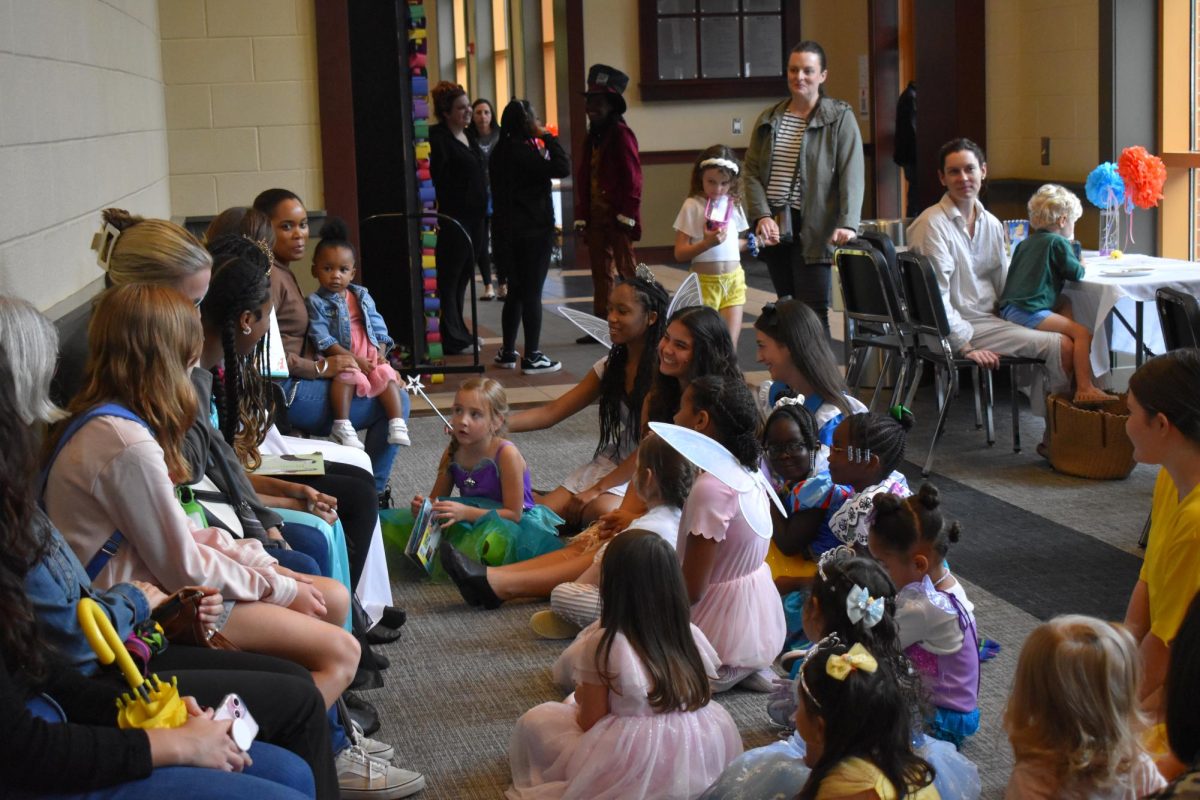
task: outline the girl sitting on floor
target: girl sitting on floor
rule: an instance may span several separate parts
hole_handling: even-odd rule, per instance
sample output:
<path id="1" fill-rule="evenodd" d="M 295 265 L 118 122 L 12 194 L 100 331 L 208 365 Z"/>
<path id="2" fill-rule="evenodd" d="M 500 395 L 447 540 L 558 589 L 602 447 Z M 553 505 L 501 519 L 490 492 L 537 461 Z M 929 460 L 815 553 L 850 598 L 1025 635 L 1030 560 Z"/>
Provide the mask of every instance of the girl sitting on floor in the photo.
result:
<path id="1" fill-rule="evenodd" d="M 815 472 L 825 470 L 834 429 L 846 416 L 867 411 L 867 407 L 850 394 L 832 351 L 820 319 L 805 303 L 797 300 L 785 300 L 765 305 L 755 322 L 756 360 L 767 368 L 771 379 L 760 385 L 759 394 L 760 407 L 764 416 L 770 413 L 780 398 L 801 396 L 805 406 L 816 418 L 821 449 L 814 464 Z"/>
<path id="2" fill-rule="evenodd" d="M 489 562 L 519 561 L 562 547 L 555 528 L 564 522 L 551 509 L 534 503 L 529 470 L 516 445 L 502 437 L 509 408 L 503 385 L 491 378 L 472 378 L 463 383 L 456 393 L 451 418 L 451 441 L 439 463 L 439 472 L 430 494 L 433 518 L 444 530 L 439 552 L 442 565 L 470 604 L 494 608 L 500 604 L 483 579 L 481 591 L 460 566 L 465 562 L 455 546 Z M 415 516 L 427 498 L 417 495 L 411 504 Z M 455 488 L 460 495 L 456 500 L 448 497 Z M 498 524 L 484 525 L 480 523 L 493 520 Z M 462 524 L 457 531 L 450 527 Z"/>
<path id="3" fill-rule="evenodd" d="M 913 751 L 910 695 L 903 689 L 893 661 L 878 657 L 860 642 L 849 646 L 834 635 L 814 646 L 801 667 L 797 681 L 799 698 L 795 727 L 807 744 L 805 763 L 813 769 L 798 796 L 799 800 L 815 800 L 819 798 L 854 798 L 932 800 L 942 797 L 934 784 L 934 768 Z"/>
<path id="4" fill-rule="evenodd" d="M 606 357 L 599 359 L 575 387 L 543 406 L 514 413 L 509 420 L 509 430 L 515 433 L 549 428 L 599 400 L 600 438 L 591 461 L 572 472 L 559 486 L 538 500 L 574 524 L 587 523 L 618 505 L 633 471 L 634 455 L 641 435 L 643 406 L 658 366 L 656 347 L 666 326 L 667 293 L 646 268 L 635 277 L 619 281 L 609 296 L 607 323 L 613 347 Z M 590 563 L 590 557 L 580 565 L 580 572 Z"/>
<path id="5" fill-rule="evenodd" d="M 711 699 L 710 677 L 716 674 L 717 654 L 697 625 L 689 624 L 689 599 L 673 548 L 657 533 L 632 529 L 611 541 L 601 566 L 601 620 L 587 627 L 554 664 L 555 681 L 575 688 L 565 701 L 543 703 L 521 716 L 509 742 L 513 784 L 505 796 L 511 800 L 570 797 L 643 798 L 690 798 L 699 795 L 743 749 L 737 727 L 725 709 Z"/>
<path id="6" fill-rule="evenodd" d="M 657 533 L 674 546 L 678 533 L 682 510 L 695 478 L 691 463 L 652 432 L 644 437 L 638 450 L 636 470 L 631 485 L 648 510 L 634 521 L 629 529 L 649 530 Z M 530 621 L 534 631 L 545 638 L 573 638 L 580 629 L 597 620 L 601 612 L 599 589 L 601 559 L 609 544 L 605 543 L 596 549 L 593 564 L 575 581 L 561 583 L 550 592 L 551 611 L 536 612 Z"/>
<path id="7" fill-rule="evenodd" d="M 881 661 L 891 661 L 900 689 L 908 696 L 913 719 L 920 721 L 923 695 L 919 679 L 913 674 L 900 647 L 895 617 L 895 586 L 880 564 L 869 558 L 857 557 L 851 548 L 841 546 L 827 552 L 821 559 L 810 598 L 804 608 L 804 630 L 814 643 L 833 636 L 846 645 L 862 644 Z M 714 785 L 703 795 L 702 800 L 755 800 L 765 797 L 793 797 L 805 783 L 811 770 L 804 760 L 808 744 L 795 732 L 786 740 L 748 751 L 734 760 Z M 918 732 L 912 737 L 915 751 L 935 768 L 935 785 L 943 797 L 959 800 L 976 800 L 982 791 L 977 767 L 948 743 L 937 741 Z M 768 704 L 768 714 L 778 725 L 794 728 L 799 692 L 794 680 L 780 681 Z M 791 668 L 798 673 L 802 662 L 798 657 Z"/>
<path id="8" fill-rule="evenodd" d="M 783 602 L 788 634 L 786 649 L 797 647 L 805 641 L 802 625 L 802 612 L 816 568 L 816 562 L 822 554 L 840 543 L 829 528 L 828 520 L 850 494 L 850 488 L 833 484 L 827 471 L 814 472 L 814 463 L 819 447 L 815 418 L 804 406 L 802 399 L 783 397 L 779 401 L 764 426 L 763 445 L 773 484 L 788 511 L 787 518 L 773 508 L 773 535 L 766 559 Z"/>
<path id="9" fill-rule="evenodd" d="M 897 469 L 903 459 L 907 432 L 915 422 L 909 410 L 899 405 L 891 408 L 886 416 L 873 413 L 856 414 L 842 421 L 834 431 L 829 460 L 829 475 L 834 484 L 850 486 L 853 493 L 830 518 L 829 527 L 841 543 L 856 547 L 863 553 L 867 544 L 874 497 L 879 494 L 893 494 L 903 498 L 911 494 L 906 478 Z"/>
<path id="10" fill-rule="evenodd" d="M 775 675 L 769 667 L 782 648 L 786 632 L 782 607 L 764 561 L 772 533 L 768 487 L 758 471 L 760 452 L 756 431 L 758 416 L 753 397 L 743 381 L 710 375 L 690 382 L 674 422 L 712 439 L 731 461 L 727 476 L 704 471 L 697 479 L 685 505 L 676 547 L 693 607 L 693 619 L 718 650 L 721 668 L 713 690 L 721 692 L 741 683 L 753 691 L 771 691 Z M 694 460 L 693 447 L 684 447 L 683 454 Z M 742 491 L 733 485 L 748 486 Z"/>
<path id="11" fill-rule="evenodd" d="M 926 720 L 926 727 L 931 736 L 959 745 L 979 728 L 978 690 L 981 675 L 975 619 L 960 598 L 966 595 L 944 562 L 950 545 L 960 538 L 960 525 L 943 517 L 936 488 L 926 482 L 916 495 L 903 500 L 892 494 L 879 494 L 874 501 L 874 518 L 869 536 L 870 553 L 881 562 L 899 588 L 896 616 L 902 647 L 922 677 L 934 707 L 932 717 Z"/>
<path id="12" fill-rule="evenodd" d="M 1144 724 L 1138 701 L 1141 664 L 1135 640 L 1125 628 L 1084 615 L 1059 616 L 1037 627 L 1026 640 L 1019 657 L 1012 692 L 1003 718 L 1016 761 L 1004 797 L 1012 799 L 1079 797 L 1102 799 L 1140 798 L 1167 785 L 1149 756 L 1142 750 L 1137 737 Z"/>

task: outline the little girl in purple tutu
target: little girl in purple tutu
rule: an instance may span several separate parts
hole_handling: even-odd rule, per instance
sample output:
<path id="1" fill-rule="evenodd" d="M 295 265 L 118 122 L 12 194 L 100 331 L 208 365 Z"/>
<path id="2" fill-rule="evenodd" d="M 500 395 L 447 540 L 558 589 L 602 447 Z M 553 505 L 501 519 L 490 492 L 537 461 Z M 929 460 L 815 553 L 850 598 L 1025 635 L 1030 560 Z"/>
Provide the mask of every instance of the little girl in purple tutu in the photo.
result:
<path id="1" fill-rule="evenodd" d="M 345 222 L 336 218 L 328 218 L 322 229 L 322 237 L 315 249 L 312 272 L 322 288 L 307 297 L 309 324 L 308 335 L 315 348 L 325 356 L 351 356 L 358 368 L 340 372 L 334 376 L 329 395 L 333 419 L 331 438 L 339 444 L 364 449 L 349 418 L 351 402 L 355 392 L 360 397 L 378 397 L 389 418 L 389 444 L 410 445 L 397 374 L 387 361 L 387 354 L 394 344 L 372 298 L 365 287 L 351 283 L 356 273 L 356 250 L 349 240 Z"/>
<path id="2" fill-rule="evenodd" d="M 521 716 L 511 737 L 509 752 L 513 783 L 505 795 L 511 800 L 576 797 L 639 800 L 646 798 L 685 800 L 697 797 L 743 749 L 737 727 L 723 707 L 711 699 L 710 679 L 716 675 L 717 654 L 699 628 L 689 622 L 689 601 L 673 547 L 657 533 L 632 529 L 611 540 L 601 564 L 601 620 L 585 628 L 554 665 L 555 682 L 575 689 L 563 702 L 545 702 Z"/>

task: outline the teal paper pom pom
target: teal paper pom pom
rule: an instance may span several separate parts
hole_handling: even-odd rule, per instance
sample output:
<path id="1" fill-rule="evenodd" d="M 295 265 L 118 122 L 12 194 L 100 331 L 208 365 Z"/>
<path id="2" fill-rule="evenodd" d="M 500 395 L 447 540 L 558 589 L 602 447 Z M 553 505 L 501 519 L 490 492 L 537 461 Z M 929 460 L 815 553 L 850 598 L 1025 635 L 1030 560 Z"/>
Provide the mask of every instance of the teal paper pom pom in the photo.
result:
<path id="1" fill-rule="evenodd" d="M 1088 176 L 1086 180 L 1086 195 L 1088 200 L 1097 207 L 1102 209 L 1107 208 L 1111 205 L 1119 205 L 1124 201 L 1125 186 L 1116 166 L 1113 162 L 1105 162 L 1098 165 Z"/>

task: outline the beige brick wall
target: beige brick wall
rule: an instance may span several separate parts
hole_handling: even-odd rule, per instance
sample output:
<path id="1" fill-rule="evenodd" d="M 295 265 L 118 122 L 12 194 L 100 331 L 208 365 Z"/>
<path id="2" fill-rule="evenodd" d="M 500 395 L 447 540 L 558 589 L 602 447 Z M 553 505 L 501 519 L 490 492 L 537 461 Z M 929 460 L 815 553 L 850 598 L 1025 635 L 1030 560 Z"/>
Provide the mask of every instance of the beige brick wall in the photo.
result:
<path id="1" fill-rule="evenodd" d="M 989 175 L 994 178 L 1013 178 L 1082 181 L 1098 162 L 1099 93 L 1098 72 L 1099 46 L 1099 9 L 1094 0 L 987 0 L 986 52 Z M 1051 165 L 1040 165 L 1040 138 L 1051 137 Z"/>
<path id="2" fill-rule="evenodd" d="M 158 0 L 171 184 L 171 210 L 175 216 L 214 214 L 232 205 L 248 205 L 261 190 L 279 185 L 299 193 L 311 208 L 323 208 L 313 0 Z"/>
<path id="3" fill-rule="evenodd" d="M 94 287 L 101 276 L 89 246 L 103 207 L 121 206 L 152 217 L 170 214 L 166 125 L 163 99 L 158 10 L 154 0 L 55 0 L 0 0 L 0 293 L 25 298 L 43 310 Z"/>

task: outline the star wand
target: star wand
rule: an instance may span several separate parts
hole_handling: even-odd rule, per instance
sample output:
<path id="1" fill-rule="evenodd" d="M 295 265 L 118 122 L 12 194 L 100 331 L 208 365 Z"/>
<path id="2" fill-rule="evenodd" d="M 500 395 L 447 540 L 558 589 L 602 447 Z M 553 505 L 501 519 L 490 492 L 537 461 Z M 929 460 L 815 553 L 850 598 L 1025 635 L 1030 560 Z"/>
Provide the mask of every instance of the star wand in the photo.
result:
<path id="1" fill-rule="evenodd" d="M 423 398 L 441 419 L 445 425 L 447 429 L 451 429 L 451 424 L 435 405 L 425 391 L 419 374 L 414 374 L 406 377 L 405 391 L 413 395 L 418 395 Z"/>

